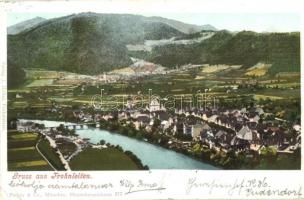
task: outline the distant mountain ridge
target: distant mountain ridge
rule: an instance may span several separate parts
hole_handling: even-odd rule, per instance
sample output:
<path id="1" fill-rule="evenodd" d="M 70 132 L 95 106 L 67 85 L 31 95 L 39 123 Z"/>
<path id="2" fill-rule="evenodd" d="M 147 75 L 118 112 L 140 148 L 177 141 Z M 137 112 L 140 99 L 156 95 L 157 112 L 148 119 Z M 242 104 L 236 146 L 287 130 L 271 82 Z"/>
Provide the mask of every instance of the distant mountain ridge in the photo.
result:
<path id="1" fill-rule="evenodd" d="M 45 68 L 55 70 L 62 70 L 85 74 L 96 74 L 115 69 L 130 66 L 132 63 L 131 56 L 171 68 L 189 63 L 196 64 L 206 63 L 215 64 L 234 64 L 248 66 L 261 62 L 273 64 L 273 68 L 279 71 L 300 71 L 300 33 L 256 33 L 247 31 L 232 33 L 228 31 L 201 30 L 205 27 L 187 24 L 173 20 L 157 17 L 146 17 L 138 15 L 124 14 L 110 14 L 82 13 L 43 21 L 36 25 L 26 29 L 15 35 L 8 35 L 8 67 L 29 68 Z M 152 47 L 151 51 L 130 51 L 126 46 L 131 45 L 142 45 L 148 40 L 188 39 L 196 39 L 209 32 L 213 36 L 195 43 L 183 44 L 176 43 Z"/>
<path id="2" fill-rule="evenodd" d="M 161 22 L 171 26 L 172 27 L 186 34 L 190 34 L 198 32 L 205 30 L 205 31 L 207 30 L 212 31 L 216 31 L 217 29 L 211 25 L 208 24 L 200 26 L 199 25 L 187 24 L 176 20 L 168 19 L 161 17 L 150 17 L 147 19 L 153 21 L 157 22 Z"/>
<path id="3" fill-rule="evenodd" d="M 45 67 L 57 70 L 58 69 L 81 73 L 93 74 L 111 70 L 115 68 L 128 66 L 133 63 L 127 53 L 126 45 L 131 44 L 144 43 L 145 40 L 153 40 L 166 39 L 184 36 L 185 34 L 164 23 L 149 20 L 145 17 L 139 15 L 121 14 L 107 14 L 85 13 L 67 16 L 44 21 L 38 25 L 14 35 L 8 35 L 8 59 L 13 64 L 22 68 L 33 67 Z"/>
<path id="4" fill-rule="evenodd" d="M 39 17 L 35 17 L 35 18 L 24 21 L 8 27 L 7 30 L 7 34 L 10 35 L 14 35 L 19 33 L 29 28 L 31 28 L 46 20 L 45 18 Z"/>

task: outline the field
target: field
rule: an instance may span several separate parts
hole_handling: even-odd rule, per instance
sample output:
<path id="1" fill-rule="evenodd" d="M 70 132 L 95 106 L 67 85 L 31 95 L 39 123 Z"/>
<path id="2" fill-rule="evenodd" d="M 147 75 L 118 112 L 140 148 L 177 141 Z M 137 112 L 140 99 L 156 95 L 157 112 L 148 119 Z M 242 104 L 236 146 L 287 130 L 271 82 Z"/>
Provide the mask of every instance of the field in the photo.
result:
<path id="1" fill-rule="evenodd" d="M 27 79 L 54 79 L 59 78 L 65 73 L 61 72 L 53 71 L 40 69 L 26 69 L 26 73 Z"/>
<path id="2" fill-rule="evenodd" d="M 138 170 L 138 168 L 134 162 L 126 155 L 115 148 L 110 147 L 105 149 L 99 150 L 101 149 L 88 148 L 83 151 L 75 157 L 70 161 L 70 166 L 72 170 Z"/>
<path id="3" fill-rule="evenodd" d="M 109 83 L 102 82 L 94 82 L 94 76 L 90 76 L 92 79 L 85 75 L 79 75 L 66 72 L 58 72 L 42 70 L 27 70 L 28 84 L 38 81 L 48 79 L 54 79 L 53 84 L 46 86 L 37 85 L 29 88 L 27 84 L 14 89 L 8 90 L 8 115 L 12 118 L 16 117 L 45 119 L 54 120 L 65 120 L 66 116 L 72 116 L 67 112 L 63 110 L 73 107 L 79 107 L 83 106 L 87 108 L 92 107 L 92 97 L 101 93 L 101 88 L 103 91 L 103 107 L 113 108 L 117 105 L 121 107 L 126 104 L 127 98 L 129 94 L 132 98 L 139 94 L 134 101 L 143 100 L 144 107 L 148 104 L 149 94 L 160 96 L 162 98 L 169 96 L 174 97 L 176 106 L 179 107 L 181 96 L 188 98 L 205 95 L 206 88 L 207 90 L 206 95 L 214 97 L 221 101 L 221 105 L 228 106 L 235 103 L 234 99 L 246 96 L 251 96 L 259 103 L 268 99 L 274 101 L 299 101 L 300 97 L 300 73 L 296 72 L 282 72 L 272 75 L 267 72 L 264 75 L 255 73 L 261 70 L 270 70 L 272 66 L 260 63 L 249 68 L 245 68 L 235 65 L 230 66 L 226 65 L 204 65 L 196 68 L 177 70 L 164 75 L 151 75 L 132 80 L 121 80 Z M 57 85 L 61 81 L 69 81 L 72 80 L 73 84 Z M 248 72 L 254 73 L 249 77 Z M 95 78 L 103 76 L 98 74 Z M 185 98 L 183 102 L 188 102 Z M 95 99 L 99 102 L 100 99 Z"/>
<path id="4" fill-rule="evenodd" d="M 40 87 L 44 86 L 48 86 L 53 84 L 53 79 L 44 79 L 40 80 L 35 80 L 26 86 L 29 87 L 37 87 L 42 86 Z"/>
<path id="5" fill-rule="evenodd" d="M 225 98 L 236 94 L 243 95 L 253 95 L 256 100 L 268 99 L 275 100 L 279 100 L 300 99 L 300 81 L 297 73 L 279 73 L 278 76 L 271 76 L 265 75 L 252 77 L 245 73 L 267 68 L 270 66 L 260 64 L 246 70 L 237 66 L 219 66 L 212 70 L 210 66 L 204 66 L 197 69 L 182 70 L 164 75 L 152 75 L 138 81 L 133 81 L 129 82 L 121 81 L 114 83 L 100 83 L 94 86 L 89 84 L 81 89 L 81 79 L 75 80 L 77 85 L 62 85 L 60 86 L 55 84 L 47 86 L 39 86 L 31 87 L 25 86 L 8 91 L 8 104 L 9 114 L 31 108 L 38 109 L 29 116 L 33 116 L 33 114 L 41 116 L 38 111 L 43 112 L 43 108 L 52 108 L 52 102 L 55 102 L 62 106 L 81 105 L 90 105 L 93 96 L 100 93 L 100 88 L 104 89 L 103 104 L 114 107 L 116 103 L 123 105 L 121 95 L 132 95 L 139 94 L 144 95 L 144 101 L 147 103 L 149 91 L 151 88 L 151 94 L 163 97 L 171 95 L 177 99 L 182 95 L 188 97 L 193 95 L 197 95 L 199 91 L 202 95 L 207 87 L 209 89 L 208 95 L 216 95 L 217 98 Z M 50 73 L 52 78 L 64 77 L 56 81 L 67 80 L 65 77 L 71 76 L 70 73 L 46 71 L 41 71 L 35 72 L 30 69 L 28 77 L 35 81 L 47 79 L 46 73 Z M 58 113 L 49 113 L 49 118 L 55 119 L 58 117 Z M 236 90 L 232 89 L 243 85 L 247 86 Z M 289 79 L 287 75 L 292 75 L 293 79 Z M 46 94 L 40 91 L 47 89 Z M 28 112 L 22 114 L 25 118 Z M 255 87 L 258 82 L 258 88 Z M 126 102 L 126 96 L 125 97 L 124 102 Z M 22 97 L 17 98 L 18 95 Z"/>
<path id="6" fill-rule="evenodd" d="M 8 170 L 11 171 L 46 171 L 53 170 L 39 153 L 36 148 L 36 144 L 38 141 L 40 136 L 38 134 L 34 133 L 21 133 L 14 131 L 8 131 Z"/>
<path id="7" fill-rule="evenodd" d="M 209 66 L 204 66 L 201 72 L 204 73 L 214 73 L 218 72 L 223 71 L 230 68 L 230 69 L 232 68 L 233 69 L 237 69 L 241 67 L 240 65 L 231 66 L 227 65 L 209 65 L 211 66 L 207 65 Z"/>
<path id="8" fill-rule="evenodd" d="M 266 75 L 266 74 L 268 71 L 268 69 L 272 66 L 269 64 L 259 63 L 254 66 L 248 69 L 245 75 L 250 76 L 254 76 L 258 77 Z"/>

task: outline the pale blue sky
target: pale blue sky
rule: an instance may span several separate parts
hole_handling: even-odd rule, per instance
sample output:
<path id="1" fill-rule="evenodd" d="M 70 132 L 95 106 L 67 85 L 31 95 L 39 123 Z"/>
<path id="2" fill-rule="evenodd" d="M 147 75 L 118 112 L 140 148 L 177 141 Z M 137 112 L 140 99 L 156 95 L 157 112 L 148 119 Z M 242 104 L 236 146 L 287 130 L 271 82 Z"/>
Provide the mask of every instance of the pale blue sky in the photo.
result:
<path id="1" fill-rule="evenodd" d="M 268 31 L 269 32 L 281 32 L 300 31 L 300 16 L 295 14 L 281 13 L 215 13 L 135 13 L 147 16 L 159 16 L 163 17 L 177 20 L 188 23 L 195 24 L 199 25 L 210 24 L 219 29 L 226 29 L 232 31 L 250 30 L 258 32 Z M 10 13 L 8 16 L 8 26 L 18 23 L 25 20 L 33 18 L 39 16 L 48 19 L 73 14 L 71 13 Z"/>

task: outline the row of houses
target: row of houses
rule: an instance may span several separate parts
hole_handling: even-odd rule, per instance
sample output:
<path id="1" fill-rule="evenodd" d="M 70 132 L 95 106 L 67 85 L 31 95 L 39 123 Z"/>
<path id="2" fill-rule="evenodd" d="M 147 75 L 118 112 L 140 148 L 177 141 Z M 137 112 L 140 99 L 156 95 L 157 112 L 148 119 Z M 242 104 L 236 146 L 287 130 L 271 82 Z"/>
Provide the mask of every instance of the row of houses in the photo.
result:
<path id="1" fill-rule="evenodd" d="M 300 134 L 301 128 L 300 124 L 295 124 L 291 129 L 287 130 L 283 129 L 278 122 L 262 120 L 262 116 L 267 115 L 261 107 L 255 107 L 248 109 L 244 108 L 240 109 L 224 109 L 222 108 L 210 110 L 212 109 L 205 110 L 201 109 L 176 110 L 173 112 L 169 112 L 156 101 L 151 101 L 149 105 L 144 109 L 140 110 L 132 110 L 129 106 L 127 109 L 102 115 L 97 113 L 93 116 L 83 113 L 77 116 L 82 116 L 86 120 L 91 120 L 98 121 L 102 119 L 108 120 L 114 118 L 121 120 L 132 120 L 137 130 L 144 126 L 148 132 L 151 131 L 153 125 L 156 119 L 160 121 L 160 133 L 164 134 L 171 133 L 174 135 L 179 134 L 191 135 L 194 141 L 201 141 L 211 146 L 217 146 L 223 148 L 228 148 L 233 147 L 239 149 L 250 149 L 257 150 L 262 146 L 276 146 L 278 149 L 291 146 L 300 145 L 301 138 Z"/>

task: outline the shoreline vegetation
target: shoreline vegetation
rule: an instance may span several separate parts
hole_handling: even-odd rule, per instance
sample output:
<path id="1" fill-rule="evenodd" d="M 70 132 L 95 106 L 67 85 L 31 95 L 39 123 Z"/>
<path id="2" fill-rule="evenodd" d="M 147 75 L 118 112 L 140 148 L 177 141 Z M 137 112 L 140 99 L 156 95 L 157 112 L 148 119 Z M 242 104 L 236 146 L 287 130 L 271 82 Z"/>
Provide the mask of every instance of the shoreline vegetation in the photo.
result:
<path id="1" fill-rule="evenodd" d="M 259 169 L 263 170 L 268 169 L 268 170 L 275 169 L 283 169 L 287 168 L 292 169 L 300 169 L 301 161 L 296 159 L 300 157 L 301 152 L 299 150 L 290 156 L 278 154 L 274 148 L 270 147 L 265 147 L 261 149 L 261 154 L 259 155 L 255 152 L 252 151 L 247 154 L 244 152 L 239 152 L 237 153 L 233 150 L 228 150 L 228 152 L 221 151 L 216 151 L 215 149 L 211 149 L 205 144 L 198 142 L 192 147 L 191 151 L 181 148 L 168 148 L 168 142 L 169 138 L 165 135 L 159 134 L 153 134 L 149 133 L 144 130 L 136 130 L 134 126 L 129 126 L 126 133 L 126 127 L 114 121 L 108 120 L 109 121 L 103 120 L 100 123 L 100 129 L 103 129 L 132 138 L 145 141 L 151 144 L 159 146 L 165 148 L 190 157 L 201 162 L 213 165 L 221 169 Z M 218 126 L 215 124 L 209 123 L 209 125 L 214 126 Z M 288 162 L 290 158 L 291 163 Z"/>
<path id="2" fill-rule="evenodd" d="M 150 168 L 146 165 L 143 165 L 140 159 L 132 152 L 127 150 L 125 152 L 122 147 L 118 145 L 113 145 L 102 140 L 96 145 L 89 142 L 78 153 L 74 152 L 76 155 L 69 159 L 68 165 L 68 169 L 75 170 L 147 170 Z M 37 151 L 37 156 L 33 156 L 38 158 L 38 152 L 42 157 L 42 161 L 36 165 L 45 165 L 45 168 L 37 167 L 34 162 L 31 167 L 25 165 L 28 160 L 32 160 L 32 156 L 18 155 L 15 153 L 18 152 L 23 153 L 17 148 L 9 148 L 8 157 L 9 164 L 8 165 L 8 170 L 28 170 L 49 170 L 51 169 L 61 171 L 68 170 L 62 161 L 67 162 L 67 159 L 60 159 L 60 154 L 62 154 L 60 147 L 51 145 L 45 134 L 42 130 L 45 126 L 40 124 L 35 124 L 37 129 L 25 133 L 17 131 L 11 130 L 8 135 L 9 147 L 14 146 L 12 138 L 18 138 L 22 139 L 26 136 L 30 139 L 36 139 L 30 144 L 34 147 L 27 147 L 23 150 L 30 150 L 32 149 Z M 56 129 L 63 131 L 65 135 L 73 137 L 77 136 L 73 130 L 69 130 L 60 125 Z M 15 160 L 11 155 L 14 157 L 20 157 L 17 163 L 9 162 Z M 20 159 L 25 163 L 18 163 Z M 50 143 L 55 143 L 56 141 Z M 18 148 L 19 142 L 17 146 Z"/>
<path id="3" fill-rule="evenodd" d="M 124 124 L 114 119 L 107 120 L 99 120 L 100 125 L 99 129 L 106 130 L 112 133 L 118 134 L 143 141 L 144 141 L 157 146 L 180 153 L 203 163 L 210 164 L 221 169 L 254 169 L 258 170 L 287 169 L 300 169 L 301 164 L 300 157 L 300 151 L 298 150 L 291 155 L 281 154 L 277 152 L 275 148 L 269 147 L 264 147 L 260 150 L 260 154 L 254 151 L 246 152 L 237 152 L 232 149 L 225 152 L 220 149 L 217 152 L 215 149 L 211 149 L 205 144 L 200 141 L 195 143 L 190 150 L 179 148 L 169 148 L 168 144 L 169 138 L 167 135 L 156 133 L 152 134 L 143 129 L 137 130 L 135 129 L 134 124 Z M 113 148 L 127 155 L 137 165 L 138 169 L 149 170 L 148 166 L 143 166 L 140 159 L 130 151 L 125 151 L 118 145 L 112 145 L 103 140 L 101 140 L 97 145 L 105 145 L 108 147 Z M 69 122 L 78 123 L 77 120 L 69 120 Z M 219 125 L 209 123 L 210 126 L 217 126 Z M 184 140 L 188 140 L 190 138 L 181 138 Z M 45 118 L 41 120 L 49 120 Z M 183 137 L 182 136 L 175 136 L 177 137 Z"/>

